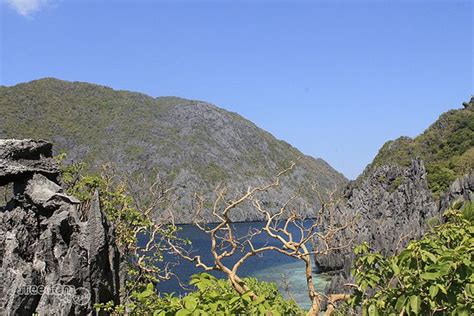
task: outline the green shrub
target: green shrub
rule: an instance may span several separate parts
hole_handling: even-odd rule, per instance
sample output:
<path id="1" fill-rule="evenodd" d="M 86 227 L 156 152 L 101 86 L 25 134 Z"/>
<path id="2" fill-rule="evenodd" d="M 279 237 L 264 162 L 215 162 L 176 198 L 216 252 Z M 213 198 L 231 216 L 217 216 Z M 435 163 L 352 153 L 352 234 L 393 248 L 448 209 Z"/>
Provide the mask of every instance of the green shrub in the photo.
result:
<path id="1" fill-rule="evenodd" d="M 472 203 L 467 203 L 459 210 L 450 210 L 445 213 L 447 223 L 435 227 L 425 237 L 418 241 L 413 241 L 398 255 L 386 258 L 380 254 L 369 252 L 369 247 L 366 243 L 356 247 L 355 252 L 358 256 L 353 271 L 358 287 L 350 301 L 350 305 L 354 308 L 361 307 L 364 315 L 471 315 L 474 308 L 474 213 Z"/>
<path id="2" fill-rule="evenodd" d="M 258 295 L 259 299 L 254 301 L 246 294 L 240 295 L 235 291 L 227 280 L 218 279 L 206 273 L 202 273 L 193 276 L 190 284 L 198 289 L 183 297 L 179 297 L 172 295 L 159 296 L 151 283 L 140 291 L 133 292 L 134 303 L 128 306 L 128 311 L 130 315 L 154 315 L 159 316 L 202 315 L 271 315 L 275 316 L 280 315 L 304 315 L 303 311 L 300 309 L 294 301 L 288 301 L 283 298 L 278 291 L 277 286 L 271 283 L 261 282 L 251 278 L 245 279 L 246 283 L 252 292 Z M 102 310 L 110 313 L 121 314 L 121 312 L 111 306 L 102 306 Z"/>
<path id="3" fill-rule="evenodd" d="M 390 183 L 389 190 L 391 193 L 395 192 L 402 183 L 403 181 L 403 177 L 399 176 L 401 177 L 398 177 Z"/>
<path id="4" fill-rule="evenodd" d="M 474 170 L 474 147 L 466 151 L 463 155 L 454 157 L 451 162 L 452 163 L 452 167 L 456 172 L 457 174 L 461 174 L 461 175 L 469 173 L 472 170 Z"/>
<path id="5" fill-rule="evenodd" d="M 474 219 L 474 202 L 469 202 L 465 203 L 461 210 L 462 214 L 462 216 L 466 219 L 470 221 L 473 221 Z"/>
<path id="6" fill-rule="evenodd" d="M 427 168 L 428 174 L 427 178 L 428 178 L 429 187 L 433 193 L 437 196 L 448 189 L 451 184 L 457 177 L 456 173 L 452 170 L 439 164 L 429 165 Z"/>

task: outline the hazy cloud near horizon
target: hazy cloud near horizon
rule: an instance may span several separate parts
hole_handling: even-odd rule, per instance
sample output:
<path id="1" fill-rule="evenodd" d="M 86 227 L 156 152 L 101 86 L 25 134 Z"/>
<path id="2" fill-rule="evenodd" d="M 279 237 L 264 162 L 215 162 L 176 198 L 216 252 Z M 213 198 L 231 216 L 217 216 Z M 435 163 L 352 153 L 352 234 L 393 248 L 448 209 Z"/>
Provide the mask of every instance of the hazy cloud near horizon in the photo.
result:
<path id="1" fill-rule="evenodd" d="M 51 3 L 51 0 L 5 0 L 5 2 L 19 14 L 25 17 L 27 17 L 31 16 L 39 11 Z"/>

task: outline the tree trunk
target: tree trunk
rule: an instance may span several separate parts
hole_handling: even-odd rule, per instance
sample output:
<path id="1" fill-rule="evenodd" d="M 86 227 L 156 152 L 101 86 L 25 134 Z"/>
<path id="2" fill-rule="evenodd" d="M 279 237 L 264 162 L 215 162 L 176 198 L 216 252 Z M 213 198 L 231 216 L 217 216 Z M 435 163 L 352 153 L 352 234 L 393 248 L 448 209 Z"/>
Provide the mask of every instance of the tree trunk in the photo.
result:
<path id="1" fill-rule="evenodd" d="M 304 255 L 303 259 L 305 263 L 305 271 L 309 298 L 312 303 L 311 309 L 309 311 L 307 315 L 310 316 L 316 316 L 318 315 L 321 308 L 321 298 L 319 294 L 315 289 L 313 280 L 311 260 L 310 254 L 305 254 L 307 255 Z"/>

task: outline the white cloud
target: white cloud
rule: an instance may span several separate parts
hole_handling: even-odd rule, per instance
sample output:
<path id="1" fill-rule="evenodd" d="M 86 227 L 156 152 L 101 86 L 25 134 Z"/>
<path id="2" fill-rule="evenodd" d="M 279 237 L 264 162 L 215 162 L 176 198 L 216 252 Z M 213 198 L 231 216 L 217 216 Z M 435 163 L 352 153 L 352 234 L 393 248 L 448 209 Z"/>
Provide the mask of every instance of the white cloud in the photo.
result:
<path id="1" fill-rule="evenodd" d="M 6 0 L 6 3 L 8 3 L 10 7 L 11 7 L 18 12 L 17 13 L 23 16 L 27 17 L 32 15 L 40 10 L 48 4 L 49 0 Z"/>

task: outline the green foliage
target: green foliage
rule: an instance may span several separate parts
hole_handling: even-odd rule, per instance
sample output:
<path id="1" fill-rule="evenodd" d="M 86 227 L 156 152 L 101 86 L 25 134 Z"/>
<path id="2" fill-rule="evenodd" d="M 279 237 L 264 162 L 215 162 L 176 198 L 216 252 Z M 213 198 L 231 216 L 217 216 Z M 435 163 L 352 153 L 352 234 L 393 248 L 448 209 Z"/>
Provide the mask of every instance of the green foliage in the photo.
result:
<path id="1" fill-rule="evenodd" d="M 129 311 L 130 315 L 158 315 L 162 316 L 185 315 L 298 315 L 304 315 L 303 311 L 298 307 L 294 301 L 286 301 L 279 293 L 276 285 L 264 282 L 260 282 L 251 278 L 244 280 L 252 292 L 258 295 L 259 299 L 254 301 L 248 294 L 240 295 L 235 291 L 227 280 L 218 279 L 208 274 L 204 273 L 193 276 L 190 284 L 196 287 L 196 291 L 190 293 L 182 298 L 171 295 L 159 296 L 156 292 L 152 284 L 150 284 L 139 291 L 134 292 L 135 303 L 129 307 Z M 113 309 L 109 309 L 108 312 L 120 313 Z"/>
<path id="2" fill-rule="evenodd" d="M 447 189 L 451 183 L 455 180 L 457 176 L 454 170 L 447 167 L 443 167 L 442 165 L 438 164 L 427 165 L 428 179 L 429 187 L 434 194 L 438 195 Z"/>
<path id="3" fill-rule="evenodd" d="M 417 149 L 413 142 L 412 138 L 405 137 L 401 137 L 394 141 L 387 141 L 381 149 L 378 154 L 374 159 L 372 166 L 378 166 L 386 164 L 395 164 L 403 166 L 409 166 L 412 157 L 417 156 Z"/>
<path id="4" fill-rule="evenodd" d="M 473 220 L 474 222 L 474 202 L 466 202 L 461 209 L 462 214 L 463 218 L 464 218 L 472 222 Z"/>
<path id="5" fill-rule="evenodd" d="M 100 207 L 109 220 L 114 223 L 119 247 L 125 248 L 130 247 L 136 244 L 137 240 L 136 230 L 140 227 L 150 227 L 152 223 L 137 209 L 133 205 L 133 198 L 128 194 L 126 186 L 123 182 L 115 182 L 103 175 L 91 174 L 85 174 L 86 165 L 82 163 L 66 165 L 62 169 L 62 179 L 66 188 L 67 193 L 76 197 L 85 205 L 88 205 L 96 191 L 99 193 Z M 65 155 L 60 155 L 55 159 L 60 162 L 64 159 Z"/>
<path id="6" fill-rule="evenodd" d="M 440 218 L 436 217 L 432 217 L 428 219 L 427 224 L 430 229 L 434 229 L 441 224 L 441 222 Z"/>
<path id="7" fill-rule="evenodd" d="M 451 162 L 452 163 L 452 167 L 458 175 L 459 174 L 467 174 L 469 171 L 474 170 L 474 147 L 469 149 L 463 154 L 464 155 L 454 157 Z"/>
<path id="8" fill-rule="evenodd" d="M 412 242 L 398 255 L 387 258 L 378 253 L 370 253 L 368 244 L 363 244 L 355 248 L 355 252 L 358 256 L 353 271 L 358 287 L 350 301 L 351 307 L 361 306 L 364 315 L 398 315 L 402 312 L 406 315 L 470 315 L 474 309 L 474 208 L 472 203 L 466 203 L 460 210 L 458 205 L 445 213 L 446 223 L 435 227 L 421 240 Z"/>
<path id="9" fill-rule="evenodd" d="M 402 183 L 403 181 L 403 177 L 397 177 L 395 180 L 390 183 L 389 192 L 395 192 Z"/>
<path id="10" fill-rule="evenodd" d="M 210 163 L 196 168 L 198 172 L 201 176 L 206 182 L 215 184 L 223 181 L 228 178 L 228 175 L 226 171 L 217 164 L 213 162 Z"/>

